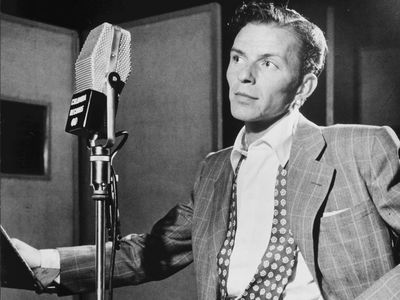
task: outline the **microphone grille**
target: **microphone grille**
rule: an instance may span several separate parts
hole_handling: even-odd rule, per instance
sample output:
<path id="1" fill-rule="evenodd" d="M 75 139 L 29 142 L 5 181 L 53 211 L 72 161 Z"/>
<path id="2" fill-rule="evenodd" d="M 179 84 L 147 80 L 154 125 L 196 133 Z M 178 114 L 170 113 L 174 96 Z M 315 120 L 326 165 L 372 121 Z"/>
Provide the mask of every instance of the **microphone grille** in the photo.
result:
<path id="1" fill-rule="evenodd" d="M 116 72 L 120 75 L 121 80 L 125 83 L 130 74 L 131 70 L 131 35 L 129 31 L 122 29 L 121 30 L 121 34 L 122 32 L 120 43 L 116 68 Z"/>
<path id="2" fill-rule="evenodd" d="M 103 92 L 103 88 L 106 80 L 104 72 L 108 66 L 108 62 L 111 52 L 112 38 L 113 36 L 112 25 L 108 23 L 103 23 L 103 24 L 91 30 L 82 48 L 75 65 L 75 72 L 76 80 L 75 93 L 78 93 L 87 89 L 97 90 L 95 91 Z"/>
<path id="3" fill-rule="evenodd" d="M 75 86 L 75 94 L 88 89 L 95 90 L 104 94 L 108 73 L 114 71 L 120 75 L 121 80 L 125 83 L 131 71 L 131 64 L 130 60 L 131 56 L 131 38 L 129 32 L 116 26 L 107 23 L 103 23 L 90 31 L 89 35 L 84 43 L 81 51 L 75 64 L 75 75 L 76 79 Z M 115 42 L 119 43 L 115 70 L 110 70 L 110 62 L 114 36 L 116 28 L 121 31 L 120 40 Z"/>

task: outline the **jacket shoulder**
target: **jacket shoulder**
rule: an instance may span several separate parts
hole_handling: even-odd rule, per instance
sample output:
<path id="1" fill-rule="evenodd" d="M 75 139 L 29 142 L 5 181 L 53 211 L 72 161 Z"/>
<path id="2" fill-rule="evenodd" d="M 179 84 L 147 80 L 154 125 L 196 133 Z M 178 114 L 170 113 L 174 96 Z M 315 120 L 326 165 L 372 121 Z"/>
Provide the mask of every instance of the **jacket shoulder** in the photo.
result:
<path id="1" fill-rule="evenodd" d="M 230 157 L 230 155 L 232 151 L 233 147 L 231 146 L 214 152 L 210 152 L 206 157 L 205 159 L 206 161 L 217 160 L 223 158 Z"/>
<path id="2" fill-rule="evenodd" d="M 361 125 L 358 124 L 339 124 L 330 126 L 321 127 L 321 131 L 324 137 L 328 141 L 343 141 L 351 139 L 352 140 L 358 140 L 359 142 L 366 141 L 364 142 L 370 141 L 371 142 L 376 139 L 388 142 L 390 141 L 395 142 L 399 140 L 396 134 L 393 129 L 388 126 Z"/>
<path id="3" fill-rule="evenodd" d="M 202 163 L 202 176 L 210 177 L 213 178 L 217 178 L 224 169 L 228 166 L 230 166 L 230 155 L 232 150 L 232 146 L 227 148 L 221 149 L 221 150 L 209 153 L 204 159 Z"/>
<path id="4" fill-rule="evenodd" d="M 230 161 L 230 157 L 232 150 L 233 147 L 230 147 L 222 149 L 221 150 L 209 153 L 204 160 L 204 162 L 207 166 L 211 167 L 216 165 L 217 166 L 223 165 L 224 164 Z"/>
<path id="5" fill-rule="evenodd" d="M 387 126 L 355 125 L 339 124 L 334 126 L 321 127 L 321 131 L 324 138 L 329 149 L 334 150 L 335 156 L 339 156 L 343 159 L 355 158 L 361 161 L 366 161 L 370 160 L 372 156 L 379 152 L 392 153 L 394 157 L 398 156 L 400 146 L 400 142 L 393 129 Z"/>

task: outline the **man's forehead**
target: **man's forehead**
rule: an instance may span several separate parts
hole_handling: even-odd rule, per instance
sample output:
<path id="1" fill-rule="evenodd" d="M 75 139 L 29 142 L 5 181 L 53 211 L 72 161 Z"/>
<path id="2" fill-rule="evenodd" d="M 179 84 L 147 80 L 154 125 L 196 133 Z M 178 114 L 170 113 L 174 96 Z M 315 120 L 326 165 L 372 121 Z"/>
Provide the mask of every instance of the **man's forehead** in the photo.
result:
<path id="1" fill-rule="evenodd" d="M 288 29 L 280 27 L 274 24 L 261 24 L 249 23 L 240 30 L 235 39 L 233 46 L 233 48 L 238 49 L 249 55 L 275 55 L 282 56 L 282 58 L 287 58 L 297 54 L 300 49 L 300 42 L 294 33 Z"/>

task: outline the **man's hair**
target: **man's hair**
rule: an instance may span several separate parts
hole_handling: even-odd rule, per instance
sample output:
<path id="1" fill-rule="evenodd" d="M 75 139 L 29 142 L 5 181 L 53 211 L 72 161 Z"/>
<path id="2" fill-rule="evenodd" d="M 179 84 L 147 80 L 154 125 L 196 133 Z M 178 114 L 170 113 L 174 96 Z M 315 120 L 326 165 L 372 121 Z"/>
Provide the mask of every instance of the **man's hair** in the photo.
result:
<path id="1" fill-rule="evenodd" d="M 236 36 L 243 27 L 249 23 L 258 24 L 274 24 L 280 27 L 291 30 L 297 37 L 301 43 L 300 57 L 301 65 L 301 78 L 308 73 L 312 73 L 319 76 L 323 70 L 328 49 L 325 37 L 321 29 L 294 10 L 281 6 L 277 6 L 272 3 L 269 3 L 259 0 L 244 3 L 236 9 L 235 13 L 228 25 L 233 36 Z"/>

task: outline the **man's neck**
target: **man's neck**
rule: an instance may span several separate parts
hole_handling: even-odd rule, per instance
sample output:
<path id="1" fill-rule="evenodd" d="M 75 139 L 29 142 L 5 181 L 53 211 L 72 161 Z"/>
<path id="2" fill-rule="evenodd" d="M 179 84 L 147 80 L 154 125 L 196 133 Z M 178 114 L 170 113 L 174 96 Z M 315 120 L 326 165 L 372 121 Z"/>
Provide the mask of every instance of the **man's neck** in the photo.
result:
<path id="1" fill-rule="evenodd" d="M 245 132 L 246 144 L 249 145 L 251 144 L 262 137 L 270 128 L 270 127 L 283 117 L 289 113 L 285 113 L 267 121 L 249 122 L 245 122 Z"/>

